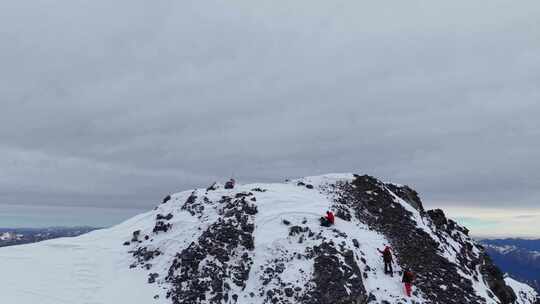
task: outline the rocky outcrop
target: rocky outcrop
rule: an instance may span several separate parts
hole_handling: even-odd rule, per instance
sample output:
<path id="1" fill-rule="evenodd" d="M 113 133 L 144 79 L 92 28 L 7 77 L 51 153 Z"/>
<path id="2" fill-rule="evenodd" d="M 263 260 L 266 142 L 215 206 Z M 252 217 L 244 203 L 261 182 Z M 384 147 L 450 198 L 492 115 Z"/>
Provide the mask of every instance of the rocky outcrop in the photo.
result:
<path id="1" fill-rule="evenodd" d="M 228 303 L 230 299 L 237 299 L 238 296 L 231 291 L 231 284 L 241 289 L 245 287 L 252 263 L 252 251 L 254 247 L 254 242 L 252 234 L 254 230 L 253 218 L 257 212 L 257 207 L 246 200 L 245 196 L 235 199 L 228 197 L 223 198 L 222 202 L 224 206 L 222 210 L 223 216 L 217 222 L 213 224 L 194 242 L 187 248 L 177 254 L 170 268 L 166 280 L 173 286 L 167 295 L 174 304 L 195 304 L 204 301 L 211 303 Z M 192 196 L 186 204 L 191 207 L 196 206 Z"/>
<path id="2" fill-rule="evenodd" d="M 149 229 L 136 230 L 124 244 L 129 248 L 134 260 L 130 267 L 147 269 L 148 282 L 167 290 L 166 297 L 174 304 L 220 304 L 249 303 L 276 304 L 402 304 L 406 303 L 455 304 L 510 304 L 516 302 L 516 294 L 481 246 L 468 236 L 468 230 L 447 217 L 441 209 L 425 210 L 419 194 L 410 187 L 382 182 L 371 176 L 350 175 L 341 179 L 329 178 L 333 182 L 321 183 L 320 179 L 292 181 L 284 185 L 253 185 L 244 187 L 237 185 L 232 189 L 223 189 L 215 185 L 205 189 L 172 196 L 151 215 L 152 225 Z M 401 291 L 399 272 L 393 277 L 385 276 L 377 249 L 386 244 L 391 245 L 394 254 L 397 270 L 410 269 L 416 276 L 412 302 Z M 332 227 L 320 227 L 318 220 L 327 209 L 332 209 L 339 220 Z M 169 240 L 166 236 L 180 230 L 184 239 Z M 278 210 L 278 204 L 286 205 L 294 210 Z M 167 270 L 160 272 L 161 265 L 166 265 Z M 169 246 L 166 252 L 159 244 Z"/>
<path id="3" fill-rule="evenodd" d="M 386 186 L 391 191 L 402 199 L 407 202 L 416 209 L 421 212 L 424 212 L 424 208 L 421 200 L 417 192 L 408 186 L 405 185 L 403 186 L 398 185 L 390 183 L 387 183 Z"/>
<path id="4" fill-rule="evenodd" d="M 500 269 L 496 266 L 494 264 L 491 259 L 487 254 L 483 253 L 481 257 L 482 263 L 480 267 L 483 277 L 487 283 L 491 290 L 503 304 L 508 304 L 515 303 L 517 297 L 515 293 L 511 287 L 507 286 L 504 280 L 504 275 Z"/>
<path id="5" fill-rule="evenodd" d="M 463 278 L 459 271 L 467 273 L 475 280 L 482 279 L 473 273 L 476 265 L 490 265 L 489 269 L 493 269 L 494 265 L 485 263 L 485 256 L 475 256 L 472 252 L 471 244 L 466 242 L 463 237 L 459 235 L 459 230 L 450 229 L 457 226 L 454 222 L 449 228 L 448 221 L 441 210 L 428 211 L 428 215 L 440 236 L 435 237 L 420 227 L 409 211 L 404 208 L 402 204 L 398 204 L 390 189 L 398 192 L 400 197 L 408 202 L 413 202 L 416 209 L 423 212 L 423 207 L 416 194 L 405 188 L 398 188 L 394 186 L 389 186 L 370 176 L 356 176 L 352 182 L 338 185 L 339 195 L 335 205 L 339 209 L 349 209 L 355 218 L 383 234 L 389 239 L 396 253 L 398 262 L 402 268 L 408 268 L 417 274 L 417 286 L 431 303 L 451 304 L 474 303 L 486 302 L 476 294 L 472 287 L 473 283 L 470 279 Z M 505 304 L 512 299 L 502 278 L 489 271 L 483 271 L 484 278 L 488 281 L 493 292 Z M 459 251 L 454 253 L 459 264 L 452 263 L 440 254 L 441 241 L 448 237 L 460 245 Z"/>
<path id="6" fill-rule="evenodd" d="M 353 252 L 344 248 L 337 249 L 334 243 L 330 242 L 323 242 L 320 246 L 313 247 L 313 253 L 315 256 L 314 265 L 313 288 L 303 300 L 302 303 L 317 304 L 348 304 L 365 303 L 368 297 L 362 281 L 362 274 L 355 260 Z"/>

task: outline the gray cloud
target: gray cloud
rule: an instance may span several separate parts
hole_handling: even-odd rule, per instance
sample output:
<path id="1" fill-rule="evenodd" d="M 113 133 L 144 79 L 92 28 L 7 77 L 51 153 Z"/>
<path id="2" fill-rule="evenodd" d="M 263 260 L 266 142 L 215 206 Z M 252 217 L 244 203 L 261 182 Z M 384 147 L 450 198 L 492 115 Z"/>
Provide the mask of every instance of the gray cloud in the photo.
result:
<path id="1" fill-rule="evenodd" d="M 233 175 L 244 181 L 277 181 L 287 177 L 346 171 L 363 172 L 416 187 L 429 204 L 455 204 L 536 207 L 539 199 L 540 111 L 540 28 L 538 18 L 540 3 L 528 0 L 519 5 L 505 1 L 427 3 L 418 1 L 374 3 L 355 1 L 308 2 L 242 1 L 166 1 L 154 2 L 138 1 L 51 1 L 0 3 L 0 175 L 0 204 L 65 205 L 146 209 L 167 192 L 199 186 Z"/>

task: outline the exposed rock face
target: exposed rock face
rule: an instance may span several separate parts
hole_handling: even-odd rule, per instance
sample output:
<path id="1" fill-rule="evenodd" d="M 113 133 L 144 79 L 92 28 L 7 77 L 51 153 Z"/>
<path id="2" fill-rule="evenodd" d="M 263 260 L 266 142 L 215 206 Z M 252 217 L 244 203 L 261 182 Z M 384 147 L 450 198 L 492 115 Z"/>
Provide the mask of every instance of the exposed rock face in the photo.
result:
<path id="1" fill-rule="evenodd" d="M 388 183 L 386 185 L 390 191 L 391 191 L 402 199 L 407 202 L 416 209 L 420 211 L 420 212 L 424 212 L 424 208 L 419 196 L 417 192 L 409 187 L 410 186 L 398 186 L 394 184 Z"/>
<path id="2" fill-rule="evenodd" d="M 434 225 L 439 229 L 446 229 L 446 225 L 448 224 L 448 221 L 444 213 L 441 209 L 436 209 L 432 210 L 428 210 L 427 214 L 431 219 Z"/>
<path id="3" fill-rule="evenodd" d="M 423 211 L 423 207 L 415 192 L 406 187 L 399 189 L 391 184 L 391 188 L 371 176 L 357 176 L 352 183 L 344 183 L 339 186 L 341 196 L 336 203 L 349 207 L 355 214 L 357 219 L 384 234 L 390 241 L 402 268 L 408 268 L 417 274 L 417 285 L 431 303 L 486 303 L 483 299 L 476 295 L 470 279 L 463 278 L 459 271 L 469 275 L 476 281 L 481 279 L 474 271 L 478 265 L 482 265 L 482 274 L 490 286 L 492 291 L 502 303 L 507 304 L 512 303 L 516 297 L 512 293 L 511 288 L 507 287 L 501 273 L 483 253 L 478 256 L 473 253 L 473 245 L 465 240 L 463 235 L 459 233 L 463 229 L 456 229 L 455 221 L 450 225 L 442 210 L 431 210 L 427 212 L 435 228 L 435 237 L 419 227 L 417 222 L 411 217 L 411 213 L 400 204 L 396 204 L 395 199 L 389 189 L 393 189 L 394 195 L 400 193 L 402 199 L 412 202 L 412 206 L 418 210 Z M 450 246 L 446 239 L 450 239 L 460 248 L 453 252 L 458 263 L 452 263 L 441 255 L 439 251 L 441 246 Z M 421 218 L 422 221 L 429 218 Z"/>
<path id="4" fill-rule="evenodd" d="M 368 176 L 359 176 L 351 183 L 342 184 L 340 188 L 342 196 L 336 202 L 349 207 L 359 220 L 387 236 L 397 256 L 399 264 L 404 268 L 408 268 L 417 274 L 417 285 L 432 303 L 454 303 L 459 304 L 465 302 L 470 303 L 482 303 L 481 299 L 475 295 L 472 289 L 472 282 L 462 279 L 456 266 L 438 254 L 439 243 L 423 230 L 417 227 L 417 223 L 412 220 L 410 212 L 397 203 L 392 195 L 380 181 Z M 445 286 L 449 282 L 454 282 L 445 290 L 441 289 L 441 285 Z"/>
<path id="5" fill-rule="evenodd" d="M 163 220 L 168 221 L 172 219 L 173 217 L 174 216 L 170 213 L 169 213 L 166 215 L 159 214 L 156 216 L 156 220 Z"/>
<path id="6" fill-rule="evenodd" d="M 236 185 L 234 189 L 223 189 L 219 187 L 173 196 L 155 211 L 153 229 L 134 231 L 131 242 L 126 243 L 135 259 L 131 267 L 140 267 L 148 270 L 148 282 L 167 290 L 166 297 L 174 304 L 260 303 L 265 304 L 334 304 L 403 303 L 432 304 L 510 304 L 517 300 L 512 287 L 507 286 L 501 272 L 478 245 L 468 235 L 468 230 L 447 218 L 442 210 L 425 210 L 417 192 L 409 187 L 384 183 L 370 176 L 354 176 L 322 183 L 316 179 L 293 181 L 284 185 L 246 186 Z M 386 244 L 390 245 L 394 254 L 396 273 L 393 278 L 382 273 L 382 262 L 376 249 Z M 412 299 L 407 299 L 401 290 L 400 273 L 402 269 L 409 269 L 416 275 L 415 288 Z M 318 225 L 318 218 L 331 208 L 339 220 L 329 228 Z M 180 239 L 168 240 L 167 235 L 178 230 L 183 231 Z M 167 265 L 167 271 L 161 273 L 154 265 Z M 165 250 L 162 244 L 176 244 Z"/>
<path id="7" fill-rule="evenodd" d="M 315 256 L 313 283 L 314 287 L 305 299 L 301 303 L 326 304 L 330 304 L 339 303 L 343 304 L 364 303 L 367 299 L 367 294 L 362 282 L 362 274 L 355 260 L 353 252 L 344 248 L 338 250 L 332 242 L 325 242 L 318 246 L 314 247 L 313 251 Z"/>
<path id="8" fill-rule="evenodd" d="M 185 210 L 189 212 L 192 216 L 196 216 L 200 217 L 203 213 L 204 209 L 204 204 L 200 203 L 202 202 L 197 201 L 197 196 L 194 191 L 188 198 L 182 207 L 182 210 Z"/>
<path id="9" fill-rule="evenodd" d="M 168 295 L 174 304 L 195 304 L 205 300 L 209 303 L 227 303 L 236 296 L 231 288 L 233 284 L 240 288 L 245 287 L 252 263 L 252 251 L 254 247 L 254 242 L 252 234 L 254 230 L 253 218 L 257 211 L 256 206 L 246 201 L 244 196 L 237 199 L 225 198 L 221 201 L 224 205 L 222 210 L 223 216 L 206 230 L 197 241 L 181 252 L 177 254 L 170 268 L 166 279 L 173 286 Z M 189 206 L 195 206 L 192 202 Z"/>
<path id="10" fill-rule="evenodd" d="M 504 280 L 504 276 L 502 272 L 498 267 L 494 265 L 490 257 L 486 254 L 482 254 L 481 258 L 483 262 L 480 267 L 483 276 L 491 290 L 496 296 L 500 299 L 501 303 L 506 304 L 514 303 L 517 298 L 515 293 L 511 287 L 507 286 Z"/>

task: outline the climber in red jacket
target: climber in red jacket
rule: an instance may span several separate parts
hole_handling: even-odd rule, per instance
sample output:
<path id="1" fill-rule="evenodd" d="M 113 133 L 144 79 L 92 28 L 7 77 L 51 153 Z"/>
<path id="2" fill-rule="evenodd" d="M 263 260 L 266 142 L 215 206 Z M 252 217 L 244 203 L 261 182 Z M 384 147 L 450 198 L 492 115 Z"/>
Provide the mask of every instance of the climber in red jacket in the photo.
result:
<path id="1" fill-rule="evenodd" d="M 326 214 L 326 216 L 320 218 L 320 220 L 321 226 L 328 227 L 332 226 L 335 222 L 335 218 L 333 213 L 331 211 L 327 211 Z"/>
<path id="2" fill-rule="evenodd" d="M 328 221 L 329 222 L 333 225 L 335 223 L 335 219 L 334 215 L 331 211 L 327 211 L 326 213 L 326 217 Z"/>
<path id="3" fill-rule="evenodd" d="M 402 282 L 404 283 L 406 293 L 408 297 L 411 297 L 412 290 L 412 286 L 414 279 L 414 275 L 410 270 L 406 269 L 403 274 Z"/>

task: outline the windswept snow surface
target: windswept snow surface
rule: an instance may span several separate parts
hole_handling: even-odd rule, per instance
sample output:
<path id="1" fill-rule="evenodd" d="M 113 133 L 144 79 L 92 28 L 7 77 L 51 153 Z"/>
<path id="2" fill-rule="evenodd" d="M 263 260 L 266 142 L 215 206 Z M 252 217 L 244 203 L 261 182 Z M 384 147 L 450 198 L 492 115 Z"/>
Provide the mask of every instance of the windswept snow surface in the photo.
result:
<path id="1" fill-rule="evenodd" d="M 515 292 L 518 299 L 516 303 L 517 304 L 524 304 L 535 303 L 535 301 L 538 295 L 536 291 L 531 287 L 525 284 L 519 282 L 509 277 L 506 277 L 505 280 L 506 284 L 514 289 Z"/>
<path id="2" fill-rule="evenodd" d="M 139 270 L 129 270 L 130 259 L 121 242 L 134 228 L 149 222 L 147 217 L 152 215 L 147 214 L 136 217 L 121 225 L 110 229 L 95 231 L 76 238 L 63 238 L 31 244 L 1 248 L 0 253 L 0 303 L 13 304 L 68 304 L 149 303 L 155 293 L 154 287 L 146 284 L 146 274 Z"/>
<path id="3" fill-rule="evenodd" d="M 293 225 L 307 226 L 313 232 L 329 239 L 334 238 L 336 232 L 331 229 L 320 227 L 318 219 L 334 204 L 331 192 L 325 191 L 325 187 L 338 181 L 352 181 L 353 174 L 330 174 L 322 176 L 308 177 L 284 183 L 238 185 L 235 189 L 227 190 L 220 187 L 216 191 L 194 190 L 173 194 L 168 202 L 147 213 L 140 215 L 112 228 L 97 231 L 75 238 L 58 239 L 34 244 L 10 247 L 0 249 L 0 303 L 33 304 L 104 304 L 127 303 L 133 304 L 172 303 L 165 295 L 171 286 L 165 278 L 177 253 L 181 252 L 200 237 L 220 216 L 220 205 L 215 203 L 223 197 L 251 191 L 255 194 L 258 211 L 255 219 L 253 263 L 246 286 L 243 290 L 233 285 L 238 296 L 238 303 L 253 304 L 263 303 L 260 278 L 264 277 L 264 270 L 275 258 L 292 253 L 303 253 L 306 247 L 319 245 L 307 238 L 303 244 L 295 237 L 289 235 L 289 228 Z M 350 222 L 336 218 L 335 228 L 348 236 L 343 239 L 354 252 L 355 260 L 363 274 L 367 272 L 367 277 L 362 278 L 367 294 L 373 294 L 379 303 L 385 300 L 391 303 L 429 303 L 419 291 L 411 299 L 406 299 L 399 275 L 392 277 L 384 274 L 382 260 L 376 249 L 390 243 L 385 237 L 354 219 Z M 264 288 L 278 287 L 281 282 L 291 282 L 296 286 L 304 286 L 309 283 L 314 268 L 312 259 L 286 261 L 285 270 L 279 274 L 280 282 L 270 281 Z M 150 250 L 157 249 L 162 253 L 151 260 L 151 269 L 129 268 L 135 259 L 129 251 L 135 249 L 141 243 L 133 242 L 128 246 L 123 246 L 123 242 L 130 241 L 135 230 L 140 230 L 140 236 L 150 236 L 142 243 Z M 412 214 L 419 227 L 437 238 L 418 211 L 395 195 L 395 203 L 404 205 Z M 194 215 L 180 208 L 192 194 L 205 205 L 204 211 Z M 173 225 L 168 232 L 153 233 L 157 215 L 170 214 L 174 216 L 167 222 Z M 524 297 L 534 296 L 525 285 L 506 279 Z M 443 256 L 454 263 L 455 255 L 451 243 L 441 249 Z M 474 286 L 479 295 L 486 295 L 487 286 L 482 282 Z M 147 282 L 149 273 L 160 274 L 153 285 Z M 299 182 L 314 186 L 314 189 L 298 185 Z M 351 243 L 353 238 L 359 241 L 358 248 Z M 253 192 L 255 188 L 265 189 L 265 192 Z M 401 270 L 396 264 L 393 269 L 396 273 Z M 524 299 L 518 304 L 532 304 Z M 283 220 L 290 221 L 290 226 L 284 224 Z M 499 303 L 486 299 L 488 303 Z"/>

